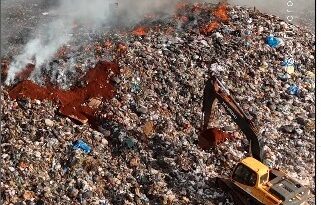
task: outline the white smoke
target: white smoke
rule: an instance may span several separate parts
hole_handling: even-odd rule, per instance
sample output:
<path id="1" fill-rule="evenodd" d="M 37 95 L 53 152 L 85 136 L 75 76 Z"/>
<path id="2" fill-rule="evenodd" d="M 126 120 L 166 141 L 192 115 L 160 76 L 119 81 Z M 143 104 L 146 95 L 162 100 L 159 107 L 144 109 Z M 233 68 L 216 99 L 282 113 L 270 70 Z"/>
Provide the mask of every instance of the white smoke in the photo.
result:
<path id="1" fill-rule="evenodd" d="M 48 62 L 62 46 L 68 43 L 72 38 L 73 27 L 76 23 L 80 28 L 83 24 L 92 29 L 98 29 L 103 25 L 109 24 L 121 17 L 121 23 L 131 23 L 136 22 L 146 14 L 158 11 L 171 12 L 176 8 L 172 4 L 178 1 L 164 0 L 138 0 L 134 1 L 128 0 L 90 0 L 61 0 L 59 6 L 47 13 L 49 15 L 54 17 L 52 22 L 48 24 L 39 26 L 38 31 L 39 35 L 28 42 L 25 46 L 21 54 L 15 57 L 9 67 L 8 76 L 5 83 L 9 85 L 13 83 L 17 74 L 23 70 L 28 63 L 35 64 L 35 68 L 31 76 L 37 77 L 35 76 L 40 73 L 40 68 Z"/>
<path id="2" fill-rule="evenodd" d="M 47 28 L 46 35 L 35 38 L 28 42 L 23 50 L 22 54 L 18 55 L 11 64 L 9 68 L 8 76 L 5 84 L 10 84 L 14 79 L 16 74 L 20 72 L 26 65 L 30 63 L 35 64 L 35 72 L 39 71 L 39 67 L 52 57 L 61 46 L 69 41 L 70 37 L 68 36 L 68 32 L 70 32 L 70 21 L 63 21 L 62 19 L 58 19 L 48 25 Z"/>

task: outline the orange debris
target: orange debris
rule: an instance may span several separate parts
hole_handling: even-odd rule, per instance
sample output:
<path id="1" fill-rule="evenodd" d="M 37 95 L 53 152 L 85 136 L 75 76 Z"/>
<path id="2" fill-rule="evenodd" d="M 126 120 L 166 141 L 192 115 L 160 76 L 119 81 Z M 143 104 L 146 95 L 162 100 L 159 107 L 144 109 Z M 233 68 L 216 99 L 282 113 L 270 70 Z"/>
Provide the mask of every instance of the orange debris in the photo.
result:
<path id="1" fill-rule="evenodd" d="M 116 47 L 116 51 L 118 55 L 122 55 L 126 53 L 127 51 L 127 46 L 123 43 L 118 43 Z"/>
<path id="2" fill-rule="evenodd" d="M 213 10 L 215 11 L 212 12 L 213 15 L 223 21 L 227 21 L 229 18 L 227 10 L 227 8 L 226 4 L 219 4 L 221 5 L 217 5 L 219 6 Z"/>
<path id="3" fill-rule="evenodd" d="M 147 33 L 146 28 L 142 27 L 138 27 L 132 31 L 132 35 L 133 34 L 137 36 L 145 36 Z"/>
<path id="4" fill-rule="evenodd" d="M 201 28 L 200 27 L 200 32 L 204 35 L 208 35 L 212 34 L 212 32 L 218 28 L 219 28 L 219 23 L 215 21 L 213 21 L 206 25 Z"/>
<path id="5" fill-rule="evenodd" d="M 29 167 L 27 163 L 23 162 L 20 162 L 19 165 L 20 170 L 21 169 L 25 169 Z"/>

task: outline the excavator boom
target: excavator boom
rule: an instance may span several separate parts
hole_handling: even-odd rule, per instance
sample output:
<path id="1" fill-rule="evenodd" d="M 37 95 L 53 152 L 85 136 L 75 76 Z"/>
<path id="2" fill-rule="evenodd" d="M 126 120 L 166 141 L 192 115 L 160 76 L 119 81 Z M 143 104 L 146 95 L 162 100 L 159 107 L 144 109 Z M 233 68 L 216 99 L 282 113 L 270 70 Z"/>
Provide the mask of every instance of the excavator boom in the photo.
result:
<path id="1" fill-rule="evenodd" d="M 214 75 L 206 82 L 204 91 L 203 96 L 203 118 L 204 116 L 203 123 L 203 131 L 206 131 L 211 115 L 212 105 L 215 99 L 216 99 L 220 102 L 227 112 L 232 118 L 239 127 L 246 137 L 250 144 L 250 152 L 254 158 L 262 162 L 263 160 L 263 143 L 262 139 L 259 135 L 258 130 L 251 120 L 247 116 L 230 94 L 228 90 L 224 86 Z"/>

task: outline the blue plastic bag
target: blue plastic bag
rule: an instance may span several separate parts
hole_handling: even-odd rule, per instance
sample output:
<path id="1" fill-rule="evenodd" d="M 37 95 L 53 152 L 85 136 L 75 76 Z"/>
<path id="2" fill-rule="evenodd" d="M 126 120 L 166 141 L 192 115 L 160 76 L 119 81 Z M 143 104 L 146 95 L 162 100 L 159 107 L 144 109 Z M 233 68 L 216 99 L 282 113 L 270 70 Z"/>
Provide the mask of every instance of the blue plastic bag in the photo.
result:
<path id="1" fill-rule="evenodd" d="M 73 142 L 73 149 L 80 149 L 85 153 L 87 154 L 91 152 L 92 148 L 87 144 L 83 141 L 81 140 L 75 140 L 77 141 Z"/>
<path id="2" fill-rule="evenodd" d="M 299 87 L 295 85 L 291 85 L 288 89 L 288 93 L 292 95 L 298 95 L 300 91 Z"/>
<path id="3" fill-rule="evenodd" d="M 274 48 L 278 47 L 281 43 L 282 42 L 281 39 L 277 38 L 273 36 L 269 36 L 267 37 L 266 38 L 266 42 L 270 47 Z"/>

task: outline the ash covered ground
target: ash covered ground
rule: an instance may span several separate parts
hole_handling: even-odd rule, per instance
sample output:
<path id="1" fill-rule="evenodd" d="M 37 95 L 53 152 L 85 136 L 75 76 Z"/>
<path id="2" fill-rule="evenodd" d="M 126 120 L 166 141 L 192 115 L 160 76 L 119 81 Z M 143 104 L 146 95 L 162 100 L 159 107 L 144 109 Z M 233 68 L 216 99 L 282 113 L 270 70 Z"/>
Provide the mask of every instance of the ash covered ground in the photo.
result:
<path id="1" fill-rule="evenodd" d="M 175 15 L 161 17 L 149 16 L 136 25 L 122 28 L 108 26 L 104 32 L 94 33 L 85 27 L 79 28 L 70 42 L 58 51 L 54 58 L 42 66 L 42 76 L 49 76 L 50 83 L 66 90 L 71 89 L 72 85 L 81 86 L 78 81 L 101 60 L 115 61 L 118 65 L 120 74 L 111 77 L 109 82 L 115 87 L 115 97 L 103 100 L 97 99 L 94 103 L 99 108 L 95 115 L 95 124 L 82 124 L 62 115 L 58 102 L 26 98 L 14 99 L 9 96 L 12 87 L 3 86 L 1 127 L 2 131 L 2 142 L 1 193 L 5 204 L 228 204 L 231 200 L 211 183 L 214 176 L 230 176 L 233 166 L 247 154 L 247 140 L 221 107 L 216 109 L 216 120 L 210 124 L 235 135 L 237 139 L 220 144 L 216 150 L 204 151 L 195 144 L 201 127 L 201 111 L 204 82 L 210 75 L 215 75 L 222 79 L 240 105 L 259 127 L 264 138 L 267 164 L 278 167 L 308 187 L 313 193 L 308 203 L 314 204 L 315 180 L 315 92 L 314 88 L 315 62 L 315 36 L 309 31 L 288 23 L 280 18 L 247 8 L 232 6 L 227 7 L 228 19 L 219 21 L 212 14 L 217 4 L 179 4 Z M 2 57 L 2 69 L 10 63 L 29 39 L 27 34 L 34 31 L 35 21 L 49 21 L 53 16 L 45 14 L 48 5 L 25 4 L 20 9 L 7 10 L 13 16 L 5 20 L 8 24 L 18 17 L 24 16 L 18 24 L 22 31 L 10 36 L 1 49 L 7 52 Z M 284 45 L 272 49 L 264 40 L 270 33 L 284 40 Z M 72 143 L 80 139 L 84 140 L 93 150 L 88 154 L 73 148 Z M 282 65 L 285 60 L 294 58 L 294 67 Z M 295 85 L 300 89 L 300 93 L 291 93 L 289 88 Z M 39 9 L 38 14 L 28 13 L 30 6 Z M 210 29 L 210 22 L 218 21 L 218 28 Z M 36 79 L 36 83 L 43 84 L 43 80 Z"/>

